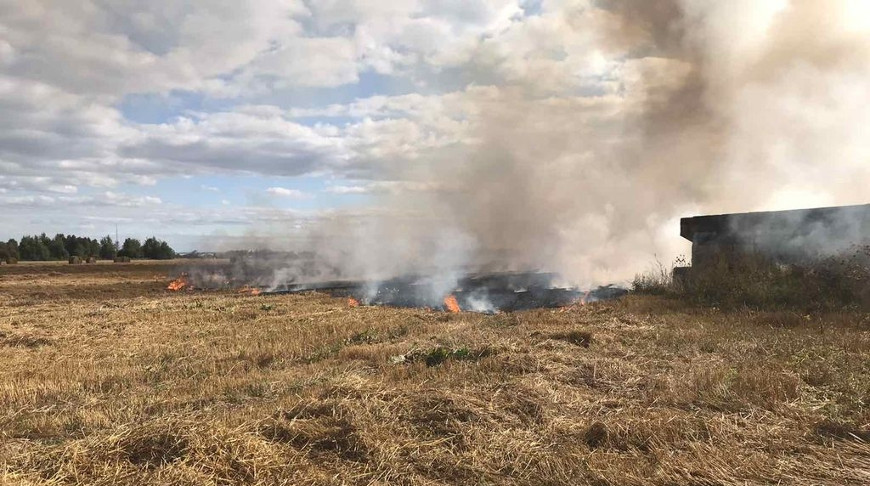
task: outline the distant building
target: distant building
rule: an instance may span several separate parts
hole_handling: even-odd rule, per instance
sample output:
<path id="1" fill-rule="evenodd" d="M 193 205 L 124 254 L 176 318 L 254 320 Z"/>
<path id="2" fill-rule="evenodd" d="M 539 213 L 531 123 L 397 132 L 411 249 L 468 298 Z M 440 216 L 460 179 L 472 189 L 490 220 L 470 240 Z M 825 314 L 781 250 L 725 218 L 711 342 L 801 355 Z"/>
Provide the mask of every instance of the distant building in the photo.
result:
<path id="1" fill-rule="evenodd" d="M 693 217 L 681 219 L 681 236 L 692 242 L 692 268 L 701 269 L 714 265 L 728 264 L 731 259 L 747 254 L 758 255 L 782 264 L 795 264 L 840 254 L 857 247 L 870 244 L 870 204 L 863 205 L 784 211 L 729 214 Z"/>

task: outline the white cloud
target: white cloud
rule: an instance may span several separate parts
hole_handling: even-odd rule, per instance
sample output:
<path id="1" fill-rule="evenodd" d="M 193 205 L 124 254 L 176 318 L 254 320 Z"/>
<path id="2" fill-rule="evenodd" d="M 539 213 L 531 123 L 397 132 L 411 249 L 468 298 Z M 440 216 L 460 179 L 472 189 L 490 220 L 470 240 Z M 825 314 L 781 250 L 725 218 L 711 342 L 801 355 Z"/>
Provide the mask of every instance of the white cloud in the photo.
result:
<path id="1" fill-rule="evenodd" d="M 57 210 L 64 211 L 76 208 L 95 208 L 102 207 L 125 208 L 140 208 L 158 206 L 164 203 L 158 196 L 136 196 L 108 191 L 107 192 L 91 195 L 72 196 L 62 195 L 55 196 L 41 195 L 29 195 L 0 197 L 0 208 L 5 206 L 31 208 L 42 208 L 49 207 Z"/>
<path id="2" fill-rule="evenodd" d="M 431 70 L 471 60 L 484 44 L 510 43 L 495 59 L 517 51 L 524 59 L 553 48 L 532 49 L 523 45 L 560 42 L 543 25 L 524 37 L 514 33 L 529 30 L 518 20 L 519 6 L 506 0 L 441 3 L 409 1 L 388 4 L 364 0 L 305 3 L 298 0 L 180 4 L 166 1 L 133 4 L 118 0 L 89 4 L 89 8 L 74 8 L 66 1 L 38 0 L 0 10 L 0 29 L 5 33 L 0 52 L 5 67 L 0 72 L 0 161 L 9 191 L 11 180 L 20 180 L 17 190 L 71 193 L 73 187 L 115 187 L 126 183 L 153 186 L 161 179 L 215 171 L 287 176 L 331 172 L 339 175 L 393 178 L 387 171 L 464 140 L 480 87 L 439 95 L 370 96 L 344 105 L 285 110 L 267 102 L 214 113 L 188 113 L 159 125 L 140 125 L 125 119 L 117 104 L 128 94 L 186 90 L 207 97 L 268 95 L 274 90 L 296 86 L 327 87 L 355 83 L 366 69 L 416 79 Z M 309 126 L 295 122 L 298 116 L 348 116 L 358 119 L 350 124 Z M 47 178 L 36 186 L 25 181 L 35 177 Z"/>
<path id="3" fill-rule="evenodd" d="M 303 199 L 308 199 L 312 197 L 310 194 L 295 189 L 291 189 L 280 187 L 270 187 L 265 191 L 269 194 L 273 196 L 284 198 L 300 200 Z"/>
<path id="4" fill-rule="evenodd" d="M 413 181 L 376 181 L 363 184 L 351 185 L 334 185 L 328 187 L 323 191 L 332 194 L 340 195 L 359 194 L 391 194 L 393 195 L 410 192 L 426 192 L 443 191 L 448 189 L 437 183 Z"/>
<path id="5" fill-rule="evenodd" d="M 365 186 L 361 186 L 357 185 L 353 186 L 339 185 L 331 186 L 323 190 L 328 193 L 341 195 L 356 194 L 366 194 L 371 192 L 369 188 Z"/>
<path id="6" fill-rule="evenodd" d="M 4 39 L 16 54 L 9 69 L 22 77 L 51 84 L 73 93 L 118 96 L 128 93 L 202 88 L 210 78 L 230 71 L 253 60 L 274 41 L 298 35 L 301 31 L 295 17 L 306 14 L 307 10 L 301 1 L 254 0 L 247 2 L 216 1 L 212 2 L 184 3 L 162 0 L 140 3 L 116 0 L 75 6 L 62 0 L 35 0 L 0 9 L 0 22 L 4 27 Z"/>
<path id="7" fill-rule="evenodd" d="M 274 87 L 297 86 L 332 87 L 356 82 L 360 71 L 355 47 L 350 39 L 339 37 L 331 38 L 300 38 L 262 54 L 247 67 L 240 79 L 261 77 L 269 77 L 276 80 L 271 83 Z"/>
<path id="8" fill-rule="evenodd" d="M 171 123 L 142 127 L 138 135 L 130 138 L 118 148 L 119 155 L 125 159 L 151 161 L 161 165 L 165 174 L 198 172 L 218 170 L 229 172 L 293 176 L 324 170 L 342 165 L 349 156 L 341 139 L 333 137 L 317 129 L 289 121 L 281 117 L 260 113 L 223 112 L 180 118 Z"/>

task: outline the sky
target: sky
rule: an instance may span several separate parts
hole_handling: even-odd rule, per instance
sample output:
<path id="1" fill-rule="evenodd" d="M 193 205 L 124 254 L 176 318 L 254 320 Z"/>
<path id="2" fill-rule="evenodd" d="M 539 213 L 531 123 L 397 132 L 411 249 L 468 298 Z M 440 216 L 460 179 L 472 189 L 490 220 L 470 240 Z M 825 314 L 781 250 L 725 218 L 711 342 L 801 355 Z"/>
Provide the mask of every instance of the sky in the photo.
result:
<path id="1" fill-rule="evenodd" d="M 617 223 L 599 239 L 576 240 L 592 246 L 621 236 L 642 248 L 648 260 L 679 245 L 678 218 L 701 212 L 784 208 L 862 201 L 860 193 L 868 180 L 865 108 L 868 10 L 863 2 L 663 0 L 663 10 L 632 0 L 0 0 L 0 239 L 38 232 L 167 239 L 178 251 L 229 249 L 265 235 L 273 238 L 322 220 L 402 213 L 404 196 L 446 192 L 444 172 L 471 164 L 503 146 L 524 154 L 529 164 L 581 160 L 559 178 L 550 172 L 541 180 L 589 206 L 617 193 L 596 213 L 633 221 L 632 229 L 622 232 Z M 651 145 L 650 99 L 661 90 L 680 94 L 696 70 L 704 80 L 702 93 L 692 102 L 717 115 L 676 127 Z M 795 30 L 805 18 L 817 19 L 815 41 L 792 53 Z M 837 65 L 826 52 L 832 46 L 861 46 L 857 53 Z M 755 187 L 752 197 L 724 197 L 730 187 Z M 657 212 L 653 207 L 664 191 L 680 193 Z M 804 16 L 812 6 L 836 9 L 832 16 Z M 489 128 L 523 126 L 534 138 Z M 712 128 L 700 135 L 696 128 L 728 125 L 726 141 Z M 715 155 L 698 147 L 717 133 Z M 594 214 L 578 214 L 585 224 L 600 225 Z M 680 105 L 685 121 L 699 110 Z M 559 223 L 562 233 L 582 232 Z M 821 101 L 813 93 L 837 94 Z M 488 189 L 511 192 L 510 184 Z M 630 212 L 619 201 L 633 200 Z"/>
<path id="2" fill-rule="evenodd" d="M 178 2 L 174 1 L 0 1 L 0 211 L 4 215 L 0 238 L 39 232 L 114 235 L 116 224 L 122 236 L 158 235 L 184 249 L 210 246 L 210 235 L 254 234 L 325 212 L 365 207 L 371 193 L 407 189 L 381 170 L 381 159 L 410 164 L 422 152 L 458 142 L 463 127 L 462 96 L 476 85 L 491 81 L 463 72 L 472 52 L 483 39 L 504 35 L 542 12 L 539 2 L 419 2 L 337 1 L 307 2 L 292 0 Z"/>

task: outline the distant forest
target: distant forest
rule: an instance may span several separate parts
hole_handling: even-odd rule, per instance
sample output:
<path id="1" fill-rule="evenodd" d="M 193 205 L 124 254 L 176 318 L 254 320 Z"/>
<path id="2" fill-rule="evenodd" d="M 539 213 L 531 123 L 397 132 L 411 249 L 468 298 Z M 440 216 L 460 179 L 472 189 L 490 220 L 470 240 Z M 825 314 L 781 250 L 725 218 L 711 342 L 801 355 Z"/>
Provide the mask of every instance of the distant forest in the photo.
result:
<path id="1" fill-rule="evenodd" d="M 0 260 L 12 259 L 26 261 L 41 261 L 64 260 L 74 256 L 84 259 L 91 257 L 102 259 L 113 259 L 117 257 L 128 257 L 132 259 L 154 259 L 163 260 L 175 258 L 176 253 L 166 242 L 153 237 L 149 238 L 143 243 L 134 238 L 127 238 L 120 246 L 109 235 L 98 240 L 74 235 L 57 234 L 52 239 L 44 233 L 40 235 L 24 236 L 18 241 L 11 239 L 4 243 L 0 241 Z"/>

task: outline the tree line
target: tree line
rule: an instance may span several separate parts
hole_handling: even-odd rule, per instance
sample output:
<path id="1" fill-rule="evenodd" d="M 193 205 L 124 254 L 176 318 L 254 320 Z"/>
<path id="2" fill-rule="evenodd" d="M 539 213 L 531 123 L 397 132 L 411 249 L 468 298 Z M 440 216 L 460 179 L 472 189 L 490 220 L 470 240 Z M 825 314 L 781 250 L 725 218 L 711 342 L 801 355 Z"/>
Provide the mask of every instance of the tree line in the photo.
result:
<path id="1" fill-rule="evenodd" d="M 11 239 L 4 243 L 0 241 L 0 260 L 11 259 L 30 261 L 66 260 L 72 256 L 76 256 L 85 259 L 91 257 L 102 259 L 113 259 L 117 257 L 128 257 L 132 259 L 142 258 L 163 260 L 175 258 L 176 253 L 166 242 L 153 237 L 146 239 L 144 243 L 134 238 L 126 238 L 121 246 L 109 236 L 97 239 L 59 233 L 52 238 L 44 233 L 40 235 L 25 235 L 18 241 Z"/>

